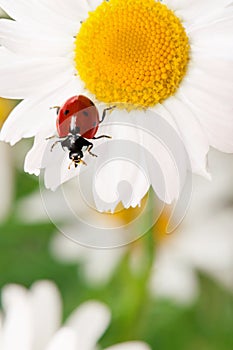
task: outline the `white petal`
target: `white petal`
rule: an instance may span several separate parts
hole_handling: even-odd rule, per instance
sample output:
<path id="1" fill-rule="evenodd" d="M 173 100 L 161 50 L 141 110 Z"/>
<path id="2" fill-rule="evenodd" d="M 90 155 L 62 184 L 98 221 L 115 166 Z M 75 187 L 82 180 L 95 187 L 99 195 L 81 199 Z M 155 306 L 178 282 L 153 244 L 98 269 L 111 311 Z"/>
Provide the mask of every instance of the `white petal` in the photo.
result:
<path id="1" fill-rule="evenodd" d="M 210 23 L 204 26 L 198 26 L 190 32 L 191 40 L 192 43 L 196 45 L 199 44 L 204 43 L 208 46 L 212 46 L 215 41 L 219 42 L 220 45 L 220 39 L 224 40 L 225 39 L 229 39 L 231 36 L 233 21 L 232 23 L 233 6 L 232 9 L 227 9 L 226 12 L 229 15 L 224 17 L 222 20 L 220 15 L 220 20 Z M 214 34 L 215 35 L 210 36 L 210 32 Z M 231 44 L 230 41 L 229 44 Z"/>
<path id="2" fill-rule="evenodd" d="M 62 184 L 70 180 L 78 175 L 84 168 L 79 167 L 75 168 L 74 166 L 70 167 L 71 166 L 71 162 L 69 158 L 69 152 L 63 150 L 59 144 L 58 147 L 49 153 L 49 149 L 47 148 L 44 155 L 42 159 L 42 168 L 45 168 L 44 179 L 45 187 L 54 191 Z"/>
<path id="3" fill-rule="evenodd" d="M 90 11 L 90 7 L 88 3 L 88 1 L 84 0 L 81 1 L 73 0 L 66 1 L 62 0 L 40 0 L 40 2 L 49 7 L 53 12 L 57 13 L 63 17 L 65 17 L 64 16 L 77 22 L 80 18 L 80 20 L 85 20 L 88 15 L 88 11 Z"/>
<path id="4" fill-rule="evenodd" d="M 32 164 L 34 155 L 38 154 L 40 158 L 41 164 L 37 163 L 39 168 L 45 169 L 44 174 L 44 179 L 45 187 L 54 191 L 61 185 L 75 177 L 82 171 L 84 170 L 84 166 L 82 167 L 80 166 L 76 168 L 72 166 L 71 161 L 69 158 L 69 150 L 63 150 L 60 144 L 53 148 L 51 153 L 52 140 L 48 143 L 42 135 L 42 138 L 37 141 L 36 140 L 33 148 L 28 155 L 26 165 Z M 39 148 L 41 145 L 41 149 Z"/>
<path id="5" fill-rule="evenodd" d="M 208 221 L 200 227 L 192 229 L 192 227 L 186 228 L 185 232 L 181 233 L 177 240 L 177 250 L 179 250 L 182 255 L 184 260 L 193 266 L 203 271 L 208 272 L 214 275 L 215 270 L 218 271 L 223 271 L 233 266 L 233 258 L 232 254 L 233 244 L 232 229 L 231 231 L 232 223 L 232 209 L 228 209 L 217 215 L 212 220 Z"/>
<path id="6" fill-rule="evenodd" d="M 231 38 L 232 38 L 231 34 L 233 29 L 233 23 L 232 19 L 233 13 L 233 7 L 230 15 L 223 20 L 214 22 L 208 25 L 202 27 L 198 27 L 190 32 L 190 39 L 191 43 L 192 55 L 194 57 L 199 54 L 205 55 L 212 58 L 216 57 L 221 58 L 225 60 L 233 60 L 233 47 Z M 223 64 L 225 63 L 221 62 Z"/>
<path id="7" fill-rule="evenodd" d="M 153 269 L 150 282 L 150 290 L 152 294 L 157 298 L 168 299 L 174 301 L 179 304 L 191 304 L 197 298 L 198 294 L 198 282 L 194 272 L 193 272 L 191 267 L 187 266 L 182 262 L 179 261 L 179 257 L 174 252 L 175 247 L 170 246 L 169 242 L 164 242 L 162 247 L 158 250 L 155 263 Z"/>
<path id="8" fill-rule="evenodd" d="M 186 230 L 192 229 L 192 233 L 205 225 L 207 221 L 212 221 L 216 214 L 222 207 L 222 203 L 226 203 L 227 199 L 230 200 L 230 196 L 229 189 L 231 186 L 233 174 L 233 169 L 231 165 L 233 160 L 232 155 L 227 154 L 211 149 L 208 158 L 208 165 L 210 170 L 213 175 L 211 181 L 207 181 L 203 178 L 199 176 L 193 176 L 193 183 L 192 198 L 188 212 L 187 217 L 184 221 L 185 226 L 184 229 L 184 235 L 186 234 Z M 178 234 L 173 236 L 178 237 Z M 199 220 L 196 220 L 197 216 Z"/>
<path id="9" fill-rule="evenodd" d="M 61 310 L 61 306 L 62 302 L 58 291 L 56 287 L 53 283 L 46 281 L 42 281 L 34 284 L 31 289 L 31 300 L 32 316 L 34 320 L 34 338 L 33 349 L 38 350 L 43 349 L 53 335 L 59 327 L 62 315 Z"/>
<path id="10" fill-rule="evenodd" d="M 29 292 L 24 288 L 20 286 L 14 285 L 9 285 L 4 287 L 2 291 L 2 302 L 3 306 L 6 316 L 4 323 L 3 332 L 3 350 L 11 350 L 15 349 L 20 350 L 31 350 L 32 343 L 33 339 L 33 326 L 31 316 L 30 304 L 29 299 Z"/>
<path id="11" fill-rule="evenodd" d="M 51 132 L 47 131 L 38 133 L 35 137 L 33 146 L 26 156 L 24 166 L 24 171 L 29 173 L 30 174 L 40 175 L 40 169 L 42 169 L 42 166 L 43 158 L 46 152 L 51 152 L 48 148 L 48 141 L 46 141 L 46 139 L 51 133 L 53 129 L 51 129 Z"/>
<path id="12" fill-rule="evenodd" d="M 189 108 L 185 105 L 183 101 L 179 100 L 179 96 L 177 93 L 176 97 L 171 97 L 162 104 L 168 109 L 168 110 L 172 115 L 176 123 L 179 130 L 185 146 L 189 155 L 192 167 L 192 171 L 197 173 L 201 175 L 208 176 L 206 169 L 207 162 L 206 161 L 206 156 L 209 150 L 209 146 L 207 137 L 204 132 L 200 123 L 196 117 Z"/>
<path id="13" fill-rule="evenodd" d="M 43 94 L 59 87 L 67 83 L 74 75 L 74 69 L 72 65 L 72 59 L 59 57 L 35 58 L 25 58 L 11 53 L 7 50 L 3 48 L 0 48 L 0 70 L 1 80 L 0 93 L 1 97 L 20 99 L 39 93 L 43 90 Z"/>
<path id="14" fill-rule="evenodd" d="M 99 130 L 99 134 L 106 134 L 111 136 L 112 140 L 102 143 L 96 144 L 96 152 L 98 155 L 94 169 L 95 177 L 93 177 L 93 184 L 94 196 L 97 208 L 104 211 L 109 210 L 113 211 L 118 203 L 122 202 L 125 208 L 136 207 L 148 191 L 150 184 L 150 180 L 148 175 L 145 155 L 145 151 L 142 138 L 142 132 L 138 123 L 139 118 L 144 119 L 143 113 L 137 113 L 129 115 L 129 113 L 121 111 L 113 111 L 109 117 L 105 125 Z"/>
<path id="15" fill-rule="evenodd" d="M 9 147 L 9 146 L 2 142 L 0 142 L 0 156 L 1 162 L 3 165 L 1 169 L 1 173 L 0 194 L 1 201 L 0 204 L 0 222 L 6 218 L 8 214 L 11 207 L 13 196 L 14 185 L 13 172 L 12 155 L 12 151 Z"/>
<path id="16" fill-rule="evenodd" d="M 113 111 L 106 124 L 102 128 L 101 133 L 107 134 L 112 136 L 112 140 L 107 143 L 105 148 L 101 149 L 98 153 L 97 165 L 100 165 L 100 172 L 96 165 L 95 175 L 95 189 L 99 197 L 95 197 L 98 208 L 104 210 L 114 208 L 110 201 L 115 204 L 122 198 L 125 206 L 128 206 L 126 199 L 130 198 L 129 204 L 133 206 L 137 205 L 142 197 L 148 189 L 148 185 L 152 184 L 155 191 L 161 199 L 170 202 L 178 196 L 180 179 L 177 170 L 177 164 L 174 164 L 174 156 L 172 147 L 176 141 L 171 138 L 172 127 L 156 114 L 152 110 L 145 113 L 141 111 L 135 111 L 130 113 L 123 111 Z M 127 198 L 121 194 L 118 200 L 119 189 L 117 187 L 123 179 L 125 186 L 128 182 L 128 187 L 122 187 L 122 191 Z M 103 203 L 101 205 L 101 198 Z"/>
<path id="17" fill-rule="evenodd" d="M 40 29 L 32 31 L 30 25 L 23 25 L 15 21 L 4 19 L 0 19 L 0 43 L 4 46 L 9 50 L 20 55 L 27 56 L 43 57 L 58 56 L 70 56 L 73 51 L 73 45 L 74 38 L 70 35 L 48 35 L 48 32 L 44 32 Z"/>
<path id="18" fill-rule="evenodd" d="M 44 180 L 46 188 L 52 189 L 53 191 L 57 189 L 60 185 L 76 176 L 80 172 L 80 167 L 76 168 L 73 167 L 69 170 L 70 161 L 69 157 L 69 153 L 63 150 L 60 144 L 51 151 L 51 147 L 54 142 L 53 139 L 49 140 L 46 140 L 47 137 L 55 134 L 54 125 L 49 129 L 47 128 L 39 132 L 35 137 L 34 144 L 32 148 L 26 156 L 25 161 L 24 170 L 31 174 L 39 175 L 41 169 L 45 169 Z"/>
<path id="19" fill-rule="evenodd" d="M 68 239 L 59 233 L 57 233 L 52 239 L 50 243 L 50 250 L 55 259 L 67 263 L 67 262 L 72 263 L 76 263 L 85 259 L 85 254 L 87 255 L 87 259 L 89 258 L 89 254 L 90 250 L 75 243 L 69 239 Z"/>
<path id="20" fill-rule="evenodd" d="M 84 264 L 83 267 L 85 276 L 87 280 L 90 285 L 100 284 L 101 285 L 109 281 L 121 259 L 126 249 L 122 248 L 108 249 L 102 249 L 104 250 L 98 249 L 86 248 L 84 253 Z M 89 249 L 88 255 L 89 256 L 85 255 Z"/>
<path id="21" fill-rule="evenodd" d="M 113 162 L 114 152 L 111 153 L 112 148 L 110 145 L 109 150 L 109 159 L 111 159 L 111 163 L 105 164 L 101 168 L 96 175 L 94 184 L 95 188 L 95 199 L 96 205 L 101 211 L 114 210 L 121 201 L 125 208 L 129 208 L 130 206 L 135 207 L 139 204 L 149 189 L 150 184 L 148 176 L 145 172 L 143 166 L 144 160 L 138 160 L 136 164 L 134 164 L 128 160 L 122 160 L 118 159 Z"/>
<path id="22" fill-rule="evenodd" d="M 77 350 L 78 348 L 76 342 L 76 333 L 67 327 L 63 327 L 58 331 L 52 339 L 49 344 L 45 349 L 46 350 L 65 350 L 63 349 L 70 350 Z"/>
<path id="23" fill-rule="evenodd" d="M 199 78 L 203 83 L 203 88 L 199 87 L 197 82 L 200 75 L 189 74 L 190 82 L 185 80 L 180 88 L 179 93 L 183 101 L 188 104 L 191 110 L 193 110 L 208 136 L 208 140 L 210 145 L 226 152 L 232 152 L 233 148 L 233 141 L 232 137 L 233 131 L 233 125 L 232 118 L 233 108 L 230 96 L 227 97 L 228 91 L 222 89 L 229 84 L 223 78 L 217 79 L 212 78 L 208 79 L 207 75 L 203 74 L 203 78 Z M 218 88 L 214 94 L 214 83 L 219 82 L 220 89 L 218 94 Z M 192 78 L 192 85 L 190 83 Z M 211 81 L 213 84 L 211 87 Z"/>
<path id="24" fill-rule="evenodd" d="M 162 0 L 162 2 L 166 4 L 168 6 L 175 10 L 183 9 L 184 8 L 188 7 L 189 4 L 188 4 L 186 0 Z"/>
<path id="25" fill-rule="evenodd" d="M 63 16 L 57 12 L 52 11 L 46 4 L 46 2 L 32 0 L 29 2 L 26 0 L 21 0 L 20 2 L 13 0 L 0 0 L 0 5 L 8 14 L 11 17 L 17 21 L 22 23 L 26 23 L 30 24 L 31 28 L 45 28 L 49 32 L 66 32 L 71 34 L 75 34 L 80 25 L 79 21 L 82 19 L 82 14 L 77 13 L 77 21 L 71 21 L 70 19 Z"/>
<path id="26" fill-rule="evenodd" d="M 16 211 L 17 216 L 21 220 L 26 223 L 30 223 L 47 222 L 49 218 L 47 209 L 49 208 L 49 214 L 51 218 L 56 218 L 56 221 L 63 220 L 69 220 L 70 216 L 70 207 L 65 208 L 60 206 L 59 196 L 55 193 L 51 191 L 42 190 L 39 192 L 33 193 L 25 197 L 18 201 L 17 200 Z M 52 209 L 52 215 L 50 214 Z"/>
<path id="27" fill-rule="evenodd" d="M 83 268 L 84 276 L 90 285 L 94 285 L 106 283 L 112 275 L 114 271 L 122 257 L 125 251 L 125 248 L 111 249 L 96 249 L 84 247 L 70 240 L 63 236 L 59 233 L 60 234 L 55 235 L 51 242 L 50 248 L 54 257 L 60 261 L 64 262 L 75 263 L 81 263 Z M 64 227 L 63 230 L 65 232 L 70 232 L 70 227 Z"/>
<path id="28" fill-rule="evenodd" d="M 133 342 L 129 342 L 118 344 L 107 348 L 104 350 L 150 350 L 150 347 L 146 344 L 142 342 L 136 341 L 131 341 Z"/>
<path id="29" fill-rule="evenodd" d="M 42 130 L 45 137 L 55 135 L 56 133 L 56 113 L 54 109 L 50 110 L 52 106 L 61 105 L 66 99 L 83 91 L 82 86 L 77 78 L 73 76 L 71 79 L 68 74 L 66 82 L 61 86 L 54 88 L 53 92 L 44 94 L 38 94 L 21 102 L 11 113 L 4 124 L 0 136 L 1 140 L 14 144 L 24 137 L 32 137 Z"/>
<path id="30" fill-rule="evenodd" d="M 165 0 L 164 2 L 170 7 L 176 11 L 177 16 L 184 20 L 185 22 L 189 22 L 190 24 L 199 23 L 203 23 L 207 18 L 212 16 L 213 18 L 218 15 L 218 11 L 227 6 L 232 0 L 204 0 L 206 1 L 198 0 L 192 0 L 188 1 L 182 0 Z"/>
<path id="31" fill-rule="evenodd" d="M 201 60 L 198 60 L 197 65 L 193 64 L 193 67 L 189 69 L 188 75 L 185 79 L 183 87 L 185 89 L 187 85 L 193 86 L 194 87 L 204 94 L 208 91 L 210 98 L 212 95 L 212 100 L 217 100 L 217 103 L 220 104 L 225 100 L 226 103 L 219 107 L 219 112 L 229 112 L 233 108 L 233 104 L 231 98 L 233 92 L 233 88 L 231 82 L 231 74 L 233 78 L 232 72 L 227 73 L 228 63 L 225 67 L 224 61 L 221 62 L 221 66 L 217 73 L 212 60 L 213 59 L 209 60 L 209 64 L 212 68 L 212 75 L 210 70 L 211 69 L 207 70 L 201 67 L 202 63 Z M 213 106 L 214 101 L 210 106 L 210 109 Z M 228 116 L 229 120 L 232 119 Z"/>
<path id="32" fill-rule="evenodd" d="M 106 329 L 110 321 L 110 314 L 108 308 L 104 305 L 97 302 L 91 301 L 83 304 L 75 311 L 73 313 L 66 322 L 66 326 L 72 329 L 77 335 L 77 349 L 88 350 L 94 349 L 99 339 Z"/>
<path id="33" fill-rule="evenodd" d="M 87 0 L 91 9 L 91 10 L 95 10 L 103 1 L 104 0 Z"/>
<path id="34" fill-rule="evenodd" d="M 143 134 L 143 145 L 147 150 L 146 154 L 149 173 L 152 185 L 154 190 L 161 200 L 170 203 L 179 197 L 180 191 L 183 186 L 187 173 L 189 163 L 182 139 L 171 121 L 172 117 L 171 115 L 168 119 L 168 113 L 163 113 L 164 107 L 160 106 L 159 111 L 157 107 L 146 112 L 146 117 L 141 125 L 143 127 L 149 132 Z M 161 117 L 157 112 L 162 112 Z"/>

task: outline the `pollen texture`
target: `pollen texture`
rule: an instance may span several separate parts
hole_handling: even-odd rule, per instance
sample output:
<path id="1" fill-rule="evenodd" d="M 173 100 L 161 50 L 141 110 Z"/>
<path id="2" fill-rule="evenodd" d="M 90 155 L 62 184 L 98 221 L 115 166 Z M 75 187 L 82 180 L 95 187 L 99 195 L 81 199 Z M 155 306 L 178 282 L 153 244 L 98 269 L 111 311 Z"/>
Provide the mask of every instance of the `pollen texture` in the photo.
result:
<path id="1" fill-rule="evenodd" d="M 75 66 L 80 77 L 84 82 L 87 89 L 99 100 L 110 104 L 114 102 L 131 105 L 135 108 L 154 106 L 175 93 L 187 71 L 190 49 L 188 37 L 180 20 L 166 5 L 154 0 L 111 0 L 105 1 L 94 11 L 89 13 L 89 17 L 83 22 L 75 42 Z"/>

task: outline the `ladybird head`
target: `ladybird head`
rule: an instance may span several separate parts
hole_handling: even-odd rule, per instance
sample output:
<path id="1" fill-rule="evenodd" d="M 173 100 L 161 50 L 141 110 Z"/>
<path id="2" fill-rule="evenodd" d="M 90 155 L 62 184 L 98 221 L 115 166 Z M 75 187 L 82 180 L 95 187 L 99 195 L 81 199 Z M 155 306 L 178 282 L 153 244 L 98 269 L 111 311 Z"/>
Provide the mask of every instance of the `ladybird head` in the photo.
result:
<path id="1" fill-rule="evenodd" d="M 74 164 L 75 169 L 77 166 L 81 164 L 85 165 L 87 164 L 83 161 L 82 157 L 83 159 L 83 153 L 77 152 L 73 153 L 75 152 L 70 152 L 69 158 L 72 160 L 71 164 L 69 166 L 69 170 L 72 164 Z"/>
<path id="2" fill-rule="evenodd" d="M 77 148 L 73 149 L 70 149 L 69 157 L 72 161 L 72 164 L 73 162 L 76 168 L 80 163 L 84 163 L 82 159 L 84 156 L 84 155 L 81 149 Z"/>

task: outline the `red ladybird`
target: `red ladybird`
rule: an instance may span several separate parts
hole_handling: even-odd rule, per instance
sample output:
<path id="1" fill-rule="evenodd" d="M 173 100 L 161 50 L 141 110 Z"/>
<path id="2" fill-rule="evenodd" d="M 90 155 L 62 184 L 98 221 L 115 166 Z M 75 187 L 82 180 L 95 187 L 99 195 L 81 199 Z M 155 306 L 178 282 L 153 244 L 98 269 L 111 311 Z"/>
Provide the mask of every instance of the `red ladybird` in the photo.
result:
<path id="1" fill-rule="evenodd" d="M 88 97 L 81 95 L 70 97 L 61 107 L 56 107 L 58 116 L 57 117 L 56 125 L 59 138 L 52 146 L 51 151 L 57 143 L 61 143 L 62 148 L 67 148 L 69 151 L 69 157 L 76 168 L 80 162 L 86 164 L 82 161 L 83 155 L 82 148 L 86 147 L 88 152 L 93 156 L 97 156 L 91 152 L 93 144 L 86 139 L 112 138 L 110 136 L 104 135 L 94 137 L 98 130 L 99 124 L 102 123 L 105 118 L 107 111 L 115 108 L 115 106 L 104 109 L 101 120 L 99 118 L 99 114 L 97 109 L 93 102 Z"/>

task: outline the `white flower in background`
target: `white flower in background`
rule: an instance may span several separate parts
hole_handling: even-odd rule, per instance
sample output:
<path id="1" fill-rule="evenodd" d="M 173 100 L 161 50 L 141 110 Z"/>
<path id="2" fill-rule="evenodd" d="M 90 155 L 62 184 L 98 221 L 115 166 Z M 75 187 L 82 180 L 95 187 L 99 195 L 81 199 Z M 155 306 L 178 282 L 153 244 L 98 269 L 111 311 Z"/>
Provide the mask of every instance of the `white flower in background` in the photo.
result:
<path id="1" fill-rule="evenodd" d="M 170 237 L 167 242 L 161 245 L 154 264 L 152 276 L 150 283 L 151 292 L 154 296 L 172 299 L 179 303 L 191 303 L 199 296 L 199 286 L 196 271 L 201 271 L 209 276 L 233 293 L 233 247 L 232 222 L 233 208 L 227 210 L 223 210 L 217 214 L 215 218 L 210 219 L 194 228 L 192 225 L 192 221 Z"/>
<path id="2" fill-rule="evenodd" d="M 168 130 L 164 141 L 158 140 L 161 133 L 159 119 L 163 118 L 169 128 L 174 128 L 185 146 L 191 162 L 191 171 L 209 177 L 206 167 L 206 156 L 211 145 L 224 152 L 233 152 L 232 91 L 232 15 L 233 11 L 232 0 L 198 0 L 190 2 L 183 0 L 168 0 L 161 2 L 150 0 L 112 0 L 108 1 L 94 0 L 78 1 L 68 0 L 32 1 L 0 0 L 0 5 L 13 20 L 0 20 L 0 72 L 1 78 L 0 95 L 4 97 L 24 99 L 7 120 L 1 134 L 1 139 L 14 144 L 22 138 L 35 136 L 34 146 L 26 157 L 25 170 L 38 175 L 41 168 L 45 168 L 45 185 L 53 189 L 77 174 L 82 167 L 68 171 L 69 156 L 58 145 L 45 161 L 48 143 L 45 138 L 56 133 L 55 114 L 51 106 L 60 105 L 71 96 L 81 94 L 91 97 L 99 109 L 117 102 L 117 107 L 102 126 L 101 132 L 111 135 L 114 139 L 97 143 L 106 145 L 105 159 L 112 160 L 115 156 L 117 140 L 126 140 L 135 147 L 136 167 L 129 161 L 112 162 L 103 169 L 95 184 L 98 196 L 105 200 L 105 205 L 96 199 L 96 204 L 99 210 L 113 210 L 121 199 L 125 207 L 137 206 L 151 185 L 160 198 L 168 203 L 178 198 L 184 175 L 177 173 L 177 165 L 167 147 L 171 138 Z M 117 185 L 123 180 L 131 184 L 133 189 L 130 197 L 124 190 L 116 199 Z M 165 191 L 160 189 L 156 160 L 165 183 Z M 88 165 L 98 162 L 87 155 L 85 159 Z M 183 160 L 179 166 L 185 174 L 187 165 Z M 118 105 L 129 106 L 130 112 L 120 109 Z M 98 153 L 100 162 L 103 155 Z"/>
<path id="3" fill-rule="evenodd" d="M 125 237 L 126 233 L 125 226 L 137 217 L 141 212 L 142 208 L 133 208 L 122 210 L 114 214 L 99 213 L 88 206 L 83 200 L 81 191 L 77 191 L 76 183 L 72 181 L 67 184 L 64 187 L 69 195 L 68 199 L 69 207 L 64 207 L 59 200 L 57 193 L 52 193 L 51 191 L 35 192 L 30 195 L 23 198 L 17 204 L 17 213 L 18 219 L 26 223 L 48 222 L 48 215 L 62 232 L 69 237 L 77 238 L 76 233 L 82 231 L 84 236 L 88 236 L 92 230 L 98 237 L 97 228 L 101 227 L 103 231 L 108 232 L 108 235 Z M 68 263 L 72 263 L 81 262 L 83 267 L 84 275 L 90 284 L 98 283 L 102 284 L 108 281 L 123 255 L 127 251 L 127 247 L 123 247 L 119 249 L 89 249 L 74 242 L 57 233 L 51 243 L 51 252 L 55 258 Z M 74 193 L 78 201 L 70 202 Z M 117 232 L 109 231 L 114 228 L 118 228 Z M 73 217 L 73 212 L 77 212 L 77 217 Z M 143 199 L 142 204 L 146 203 Z"/>
<path id="4" fill-rule="evenodd" d="M 14 174 L 13 161 L 12 156 L 13 158 L 13 153 L 9 146 L 2 142 L 0 142 L 0 158 L 2 166 L 1 167 L 1 172 L 0 195 L 1 200 L 0 203 L 0 222 L 4 220 L 7 216 L 11 207 L 13 197 L 14 189 Z M 0 128 L 10 112 L 14 108 L 14 103 L 8 100 L 0 98 Z"/>
<path id="5" fill-rule="evenodd" d="M 207 274 L 233 292 L 233 285 L 232 273 L 233 265 L 233 254 L 232 218 L 233 210 L 231 205 L 233 193 L 232 188 L 232 179 L 233 175 L 232 156 L 212 151 L 210 154 L 209 165 L 214 174 L 212 182 L 208 182 L 202 178 L 195 177 L 192 201 L 186 218 L 177 230 L 168 236 L 163 233 L 162 237 L 156 244 L 155 260 L 149 285 L 152 294 L 157 297 L 168 298 L 180 303 L 192 303 L 198 295 L 199 289 L 196 273 L 197 269 Z M 125 253 L 130 249 L 132 253 L 132 270 L 138 269 L 138 254 L 140 254 L 140 241 L 136 245 L 114 249 L 94 249 L 81 246 L 73 242 L 62 235 L 58 232 L 51 240 L 51 252 L 55 258 L 64 263 L 80 263 L 85 279 L 91 284 L 98 284 L 107 283 Z M 18 215 L 24 222 L 35 222 L 49 220 L 38 192 L 21 200 L 18 207 Z M 57 216 L 57 220 L 63 221 L 62 232 L 79 231 L 79 226 L 70 221 L 70 213 L 64 212 L 55 198 L 51 194 L 49 206 L 54 210 L 53 217 Z M 103 221 L 110 220 L 120 222 L 124 217 L 103 215 Z M 81 207 L 78 212 L 83 212 L 83 218 L 89 219 L 90 213 L 86 207 Z M 124 235 L 124 225 L 120 234 Z M 88 229 L 83 233 L 88 235 Z M 124 215 L 127 219 L 127 210 Z"/>
<path id="6" fill-rule="evenodd" d="M 67 263 L 76 263 L 81 265 L 81 270 L 83 274 L 85 279 L 89 285 L 93 286 L 106 284 L 109 281 L 124 255 L 127 251 L 127 248 L 120 247 L 113 249 L 95 249 L 82 246 L 68 239 L 59 233 L 57 233 L 53 238 L 50 245 L 50 250 L 52 255 L 56 260 L 66 264 Z"/>
<path id="7" fill-rule="evenodd" d="M 110 314 L 108 308 L 99 302 L 91 301 L 84 303 L 74 311 L 63 326 L 61 326 L 61 320 L 62 316 L 61 309 L 61 299 L 58 291 L 56 287 L 52 282 L 44 281 L 36 282 L 29 290 L 19 285 L 8 285 L 3 288 L 2 293 L 2 299 L 3 313 L 0 319 L 0 350 L 7 350 L 76 350 L 80 349 L 85 350 L 92 350 L 96 349 L 97 342 L 108 326 L 110 319 Z M 107 349 L 109 350 L 149 350 L 149 348 L 145 343 L 135 341 L 116 345 Z"/>
<path id="8" fill-rule="evenodd" d="M 221 284 L 230 291 L 233 292 L 233 253 L 232 217 L 233 213 L 232 200 L 233 196 L 232 185 L 233 168 L 232 163 L 232 156 L 220 154 L 216 152 L 211 152 L 209 162 L 209 164 L 214 174 L 212 182 L 207 183 L 201 178 L 196 178 L 194 183 L 193 196 L 189 211 L 183 222 L 177 230 L 172 234 L 164 239 L 159 246 L 154 264 L 150 285 L 151 292 L 158 297 L 166 297 L 174 300 L 180 303 L 190 303 L 196 299 L 199 293 L 199 288 L 196 270 L 202 271 Z"/>

